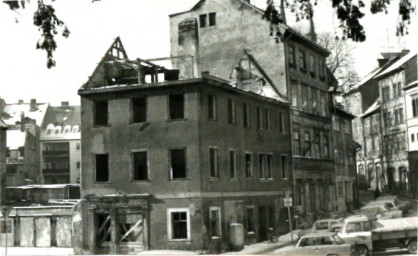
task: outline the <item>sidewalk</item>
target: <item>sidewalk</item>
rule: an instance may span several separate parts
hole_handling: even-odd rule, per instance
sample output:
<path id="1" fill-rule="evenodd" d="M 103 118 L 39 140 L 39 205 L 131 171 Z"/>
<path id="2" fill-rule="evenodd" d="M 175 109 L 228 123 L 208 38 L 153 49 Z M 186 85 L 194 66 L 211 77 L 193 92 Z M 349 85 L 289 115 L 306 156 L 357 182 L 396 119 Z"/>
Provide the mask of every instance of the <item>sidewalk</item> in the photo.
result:
<path id="1" fill-rule="evenodd" d="M 34 255 L 44 256 L 65 255 L 74 255 L 74 252 L 72 248 L 62 248 L 50 247 L 46 248 L 32 247 L 8 247 L 7 250 L 7 255 L 19 256 Z M 0 247 L 0 255 L 5 255 L 5 247 Z"/>

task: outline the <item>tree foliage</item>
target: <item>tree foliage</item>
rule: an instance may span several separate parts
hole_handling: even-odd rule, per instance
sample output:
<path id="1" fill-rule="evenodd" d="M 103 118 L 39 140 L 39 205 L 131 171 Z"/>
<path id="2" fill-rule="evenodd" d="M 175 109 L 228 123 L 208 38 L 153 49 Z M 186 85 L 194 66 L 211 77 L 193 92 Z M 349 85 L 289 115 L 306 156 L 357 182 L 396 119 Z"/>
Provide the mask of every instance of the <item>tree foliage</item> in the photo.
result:
<path id="1" fill-rule="evenodd" d="M 365 8 L 365 3 L 361 0 L 330 0 L 340 22 L 340 27 L 343 39 L 347 38 L 357 42 L 362 42 L 366 40 L 366 34 L 360 21 L 365 15 L 363 8 Z M 303 19 L 309 19 L 313 17 L 314 7 L 318 4 L 316 0 L 281 0 L 282 4 L 284 4 L 286 8 L 290 8 L 291 12 L 295 13 L 296 21 Z M 399 20 L 396 26 L 397 30 L 396 35 L 401 36 L 408 34 L 408 25 L 411 19 L 411 14 L 415 12 L 415 7 L 412 2 L 412 0 L 399 0 Z M 271 35 L 275 36 L 277 40 L 281 35 L 278 25 L 283 23 L 283 18 L 276 7 L 281 5 L 274 0 L 267 0 L 267 6 L 263 16 L 263 18 L 270 22 Z M 371 0 L 370 11 L 372 14 L 388 12 L 388 6 L 391 4 L 391 0 Z"/>
<path id="2" fill-rule="evenodd" d="M 61 28 L 62 30 L 62 36 L 66 38 L 69 36 L 70 32 L 63 22 L 56 16 L 54 7 L 52 5 L 44 4 L 43 0 L 38 0 L 38 5 L 33 17 L 34 24 L 38 29 L 41 33 L 40 38 L 36 44 L 36 49 L 44 50 L 47 54 L 47 62 L 46 64 L 48 68 L 54 67 L 56 63 L 53 57 L 53 54 L 57 47 L 55 36 L 59 34 L 58 30 Z M 21 8 L 25 8 L 25 0 L 19 1 L 15 1 L 5 0 L 4 3 L 8 5 L 11 10 L 15 10 Z"/>
<path id="3" fill-rule="evenodd" d="M 354 67 L 353 62 L 354 64 L 352 53 L 355 48 L 350 41 L 337 38 L 331 33 L 322 33 L 318 35 L 317 40 L 318 44 L 319 44 L 328 50 L 330 54 L 326 60 L 326 64 L 330 71 L 335 77 L 344 91 L 349 89 L 353 85 L 359 82 L 359 77 Z"/>

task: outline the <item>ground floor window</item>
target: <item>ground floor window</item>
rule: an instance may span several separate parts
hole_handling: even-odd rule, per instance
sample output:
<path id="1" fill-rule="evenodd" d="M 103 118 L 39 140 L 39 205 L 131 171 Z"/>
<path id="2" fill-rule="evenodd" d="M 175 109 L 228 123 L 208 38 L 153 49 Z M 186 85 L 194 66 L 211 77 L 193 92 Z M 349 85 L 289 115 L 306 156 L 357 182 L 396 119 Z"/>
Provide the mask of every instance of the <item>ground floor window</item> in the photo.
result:
<path id="1" fill-rule="evenodd" d="M 218 207 L 210 207 L 210 227 L 211 237 L 213 238 L 217 238 L 221 237 L 221 217 L 220 208 Z"/>
<path id="2" fill-rule="evenodd" d="M 98 247 L 102 246 L 105 242 L 110 242 L 111 240 L 111 226 L 110 215 L 107 213 L 98 213 L 97 215 L 96 213 L 97 227 L 98 227 L 97 232 L 96 243 Z"/>
<path id="3" fill-rule="evenodd" d="M 143 215 L 139 213 L 119 213 L 118 216 L 118 232 L 119 230 L 118 237 L 118 241 L 121 242 L 142 242 L 143 240 Z"/>
<path id="4" fill-rule="evenodd" d="M 250 206 L 246 208 L 246 221 L 247 233 L 254 233 L 255 231 L 255 210 L 254 206 Z"/>
<path id="5" fill-rule="evenodd" d="M 187 208 L 181 208 L 177 209 L 168 209 L 168 234 L 169 240 L 190 240 L 190 222 L 189 209 Z"/>

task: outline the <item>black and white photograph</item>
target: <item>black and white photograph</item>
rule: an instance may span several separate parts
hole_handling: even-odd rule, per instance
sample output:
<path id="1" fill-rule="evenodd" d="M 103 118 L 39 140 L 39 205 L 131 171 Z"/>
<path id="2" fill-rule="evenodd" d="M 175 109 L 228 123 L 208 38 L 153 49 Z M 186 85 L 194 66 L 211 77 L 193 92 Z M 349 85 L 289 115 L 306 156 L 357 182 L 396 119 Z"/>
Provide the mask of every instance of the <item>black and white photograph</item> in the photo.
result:
<path id="1" fill-rule="evenodd" d="M 417 255 L 418 211 L 418 25 L 416 0 L 0 0 L 0 255 L 27 255 L 46 256 L 61 255 L 301 255 L 344 256 Z"/>

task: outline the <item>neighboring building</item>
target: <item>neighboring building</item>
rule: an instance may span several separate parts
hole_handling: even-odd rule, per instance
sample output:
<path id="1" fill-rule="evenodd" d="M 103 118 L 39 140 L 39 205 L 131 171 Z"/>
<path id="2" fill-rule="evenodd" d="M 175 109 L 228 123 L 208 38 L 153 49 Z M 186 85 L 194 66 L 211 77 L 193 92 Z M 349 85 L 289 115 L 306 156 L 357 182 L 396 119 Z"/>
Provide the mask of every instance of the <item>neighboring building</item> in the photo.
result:
<path id="1" fill-rule="evenodd" d="M 81 181 L 82 205 L 80 212 L 83 221 L 76 236 L 80 238 L 75 250 L 86 250 L 90 253 L 135 253 L 140 250 L 157 248 L 219 251 L 230 244 L 230 223 L 243 223 L 246 244 L 264 240 L 287 231 L 288 227 L 286 211 L 282 203 L 286 190 L 292 190 L 292 169 L 289 118 L 289 103 L 279 100 L 280 96 L 271 80 L 250 53 L 243 51 L 240 55 L 254 66 L 253 73 L 257 76 L 241 78 L 237 84 L 206 74 L 199 78 L 190 77 L 179 80 L 178 73 L 183 74 L 182 70 L 169 70 L 145 60 L 128 61 L 120 40 L 116 40 L 102 60 L 89 80 L 79 91 L 81 97 L 82 153 L 82 177 Z M 268 91 L 273 97 L 266 97 L 254 92 Z M 119 52 L 112 56 L 110 52 Z"/>
<path id="2" fill-rule="evenodd" d="M 374 78 L 379 83 L 379 97 L 381 104 L 380 110 L 381 117 L 383 149 L 385 153 L 383 156 L 386 184 L 390 191 L 403 191 L 410 190 L 410 170 L 408 160 L 408 134 L 405 115 L 405 100 L 403 88 L 407 85 L 417 80 L 417 52 L 411 52 L 401 57 L 376 76 Z"/>
<path id="3" fill-rule="evenodd" d="M 6 204 L 6 180 L 7 176 L 6 167 L 6 135 L 7 127 L 6 123 L 4 123 L 1 116 L 2 110 L 1 105 L 0 108 L 0 206 Z M 0 97 L 0 101 L 2 100 Z"/>
<path id="4" fill-rule="evenodd" d="M 69 106 L 68 102 L 62 102 L 61 106 L 50 106 L 47 111 L 44 123 L 41 129 L 40 136 L 41 158 L 42 176 L 44 184 L 48 184 L 79 183 L 81 167 L 80 118 L 80 106 Z"/>
<path id="5" fill-rule="evenodd" d="M 206 0 L 201 0 L 189 11 L 170 15 L 171 45 L 171 56 L 184 56 L 172 60 L 173 67 L 180 69 L 180 76 L 184 77 L 206 72 L 239 85 L 241 79 L 250 77 L 257 78 L 253 71 L 259 66 L 270 79 L 269 83 L 274 84 L 277 89 L 277 98 L 286 99 L 291 103 L 291 135 L 293 147 L 293 177 L 295 210 L 300 217 L 307 216 L 315 217 L 321 211 L 337 211 L 335 200 L 335 177 L 334 154 L 330 151 L 331 139 L 331 101 L 328 88 L 332 78 L 324 64 L 329 52 L 314 42 L 285 25 L 280 26 L 282 42 L 278 43 L 271 37 L 268 23 L 261 18 L 263 11 L 243 0 L 226 1 L 222 2 Z M 258 65 L 248 60 L 243 52 L 250 53 Z M 262 95 L 270 95 L 270 90 L 261 90 Z M 252 89 L 252 84 L 244 84 L 248 90 Z"/>
<path id="6" fill-rule="evenodd" d="M 359 186 L 364 189 L 385 188 L 390 184 L 394 183 L 393 179 L 387 171 L 386 160 L 385 154 L 389 154 L 386 147 L 390 143 L 383 144 L 385 140 L 383 137 L 387 132 L 389 128 L 385 128 L 384 119 L 388 114 L 382 114 L 382 111 L 390 112 L 391 106 L 386 102 L 382 101 L 382 96 L 379 89 L 382 83 L 388 83 L 390 79 L 396 79 L 395 77 L 391 77 L 387 80 L 379 82 L 381 75 L 386 77 L 388 73 L 394 73 L 393 67 L 403 61 L 404 56 L 410 56 L 409 50 L 405 50 L 401 52 L 383 53 L 378 60 L 380 66 L 364 77 L 358 84 L 354 86 L 344 95 L 345 101 L 345 108 L 358 117 L 353 120 L 353 133 L 355 141 L 359 143 L 363 148 L 357 152 L 356 160 L 357 162 L 357 170 L 359 182 Z M 396 109 L 397 118 L 403 117 L 404 108 Z M 413 66 L 406 69 L 408 74 L 416 73 L 416 67 L 413 71 Z M 403 95 L 398 93 L 393 96 L 398 99 Z M 378 126 L 380 128 L 372 130 L 372 121 L 374 126 Z M 394 100 L 398 106 L 403 104 L 397 100 Z M 374 178 L 377 172 L 380 178 Z M 368 130 L 364 131 L 366 125 Z M 385 95 L 388 93 L 386 88 Z M 364 140 L 367 136 L 367 141 Z M 396 69 L 403 67 L 397 67 Z M 397 90 L 403 90 L 398 88 Z"/>
<path id="7" fill-rule="evenodd" d="M 408 150 L 408 161 L 410 172 L 409 178 L 410 184 L 410 190 L 414 193 L 414 197 L 417 198 L 418 196 L 417 190 L 418 170 L 418 81 L 413 81 L 404 87 L 405 102 L 406 112 L 407 130 Z"/>
<path id="8" fill-rule="evenodd" d="M 7 182 L 7 186 L 16 186 L 41 182 L 39 142 L 39 127 L 42 125 L 48 105 L 43 103 L 36 103 L 36 99 L 31 99 L 30 103 L 25 103 L 21 100 L 16 104 L 6 104 L 4 108 L 3 117 L 3 121 L 8 125 L 7 136 L 7 152 L 6 156 Z"/>

